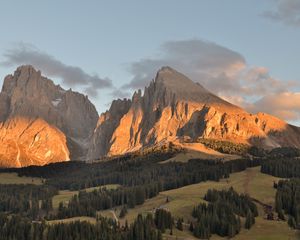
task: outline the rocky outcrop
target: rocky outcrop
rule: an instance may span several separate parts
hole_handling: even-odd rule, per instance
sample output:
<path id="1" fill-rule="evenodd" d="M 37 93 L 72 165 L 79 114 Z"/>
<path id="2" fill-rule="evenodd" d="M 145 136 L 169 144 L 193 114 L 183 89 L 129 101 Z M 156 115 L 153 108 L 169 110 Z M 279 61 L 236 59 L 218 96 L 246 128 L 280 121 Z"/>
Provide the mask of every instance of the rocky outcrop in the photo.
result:
<path id="1" fill-rule="evenodd" d="M 20 167 L 32 165 L 44 165 L 50 163 L 64 161 L 68 161 L 70 158 L 70 153 L 68 149 L 66 136 L 58 129 L 50 125 L 40 118 L 32 119 L 21 117 L 15 117 L 1 124 L 0 133 L 0 167 Z"/>
<path id="2" fill-rule="evenodd" d="M 71 159 L 79 159 L 84 158 L 87 150 L 87 143 L 93 133 L 98 119 L 98 115 L 96 109 L 86 96 L 69 90 L 65 90 L 48 79 L 42 76 L 40 71 L 36 71 L 32 66 L 22 66 L 17 69 L 13 75 L 9 75 L 5 78 L 0 96 L 0 166 L 13 166 L 18 167 L 30 165 L 43 165 L 50 162 L 65 161 Z"/>
<path id="3" fill-rule="evenodd" d="M 227 140 L 235 142 L 249 143 L 271 148 L 281 146 L 293 146 L 300 147 L 300 133 L 299 128 L 290 125 L 281 120 L 269 115 L 261 113 L 256 115 L 250 114 L 240 108 L 225 101 L 208 91 L 198 83 L 195 83 L 180 73 L 169 67 L 163 67 L 157 74 L 155 78 L 145 90 L 143 96 L 141 91 L 135 92 L 131 101 L 127 100 L 119 100 L 113 103 L 109 111 L 103 114 L 100 118 L 92 140 L 88 155 L 88 159 L 97 159 L 107 155 L 117 155 L 147 147 L 166 143 L 179 138 L 188 138 L 195 141 L 198 138 L 209 138 Z"/>
<path id="4" fill-rule="evenodd" d="M 91 142 L 88 154 L 87 159 L 92 159 L 94 155 L 101 156 L 105 156 L 110 149 L 112 136 L 116 128 L 120 125 L 120 121 L 123 116 L 127 113 L 131 105 L 131 101 L 126 99 L 122 100 L 114 100 L 111 105 L 109 111 L 102 113 L 98 121 L 96 129 L 92 138 L 92 142 Z"/>

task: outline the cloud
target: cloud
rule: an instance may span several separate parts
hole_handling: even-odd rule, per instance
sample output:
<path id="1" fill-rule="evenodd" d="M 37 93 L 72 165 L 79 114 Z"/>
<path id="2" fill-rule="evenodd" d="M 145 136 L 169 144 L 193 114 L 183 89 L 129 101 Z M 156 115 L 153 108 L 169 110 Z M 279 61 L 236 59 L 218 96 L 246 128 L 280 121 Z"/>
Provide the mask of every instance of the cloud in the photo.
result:
<path id="1" fill-rule="evenodd" d="M 236 87 L 231 79 L 237 70 L 244 67 L 245 63 L 245 59 L 239 53 L 218 45 L 214 43 L 202 40 L 187 40 L 185 41 L 171 41 L 163 44 L 160 49 L 160 56 L 156 58 L 141 59 L 141 60 L 132 63 L 129 68 L 129 72 L 133 75 L 132 81 L 124 86 L 126 88 L 141 88 L 148 84 L 157 71 L 161 66 L 168 65 L 186 74 L 195 81 L 204 83 L 207 88 L 217 88 L 222 89 L 224 84 L 227 89 L 232 89 Z M 225 76 L 227 78 L 226 82 L 219 80 Z"/>
<path id="2" fill-rule="evenodd" d="M 118 98 L 122 99 L 125 98 L 129 98 L 131 97 L 131 93 L 128 91 L 120 89 L 115 88 L 110 94 L 113 98 Z"/>
<path id="3" fill-rule="evenodd" d="M 249 96 L 258 97 L 269 92 L 282 92 L 287 90 L 287 87 L 294 85 L 294 82 L 283 82 L 270 76 L 270 74 L 267 68 L 254 66 L 248 66 L 244 57 L 237 52 L 214 43 L 202 40 L 187 40 L 185 41 L 174 41 L 163 44 L 160 49 L 161 54 L 155 58 L 142 59 L 131 64 L 129 70 L 133 77 L 130 83 L 126 84 L 124 87 L 133 89 L 142 88 L 149 83 L 157 71 L 161 66 L 168 65 L 187 75 L 194 81 L 200 83 L 213 92 L 220 95 L 236 95 L 236 93 L 242 94 Z"/>
<path id="4" fill-rule="evenodd" d="M 293 93 L 291 92 L 281 92 L 283 93 L 275 94 L 271 94 L 264 97 L 259 100 L 253 104 L 254 111 L 263 111 L 287 120 L 300 120 L 300 92 Z"/>
<path id="5" fill-rule="evenodd" d="M 29 64 L 41 70 L 45 74 L 50 77 L 57 77 L 61 79 L 63 84 L 68 86 L 73 87 L 80 85 L 85 87 L 85 92 L 94 97 L 97 96 L 98 90 L 105 88 L 112 88 L 112 81 L 108 78 L 101 78 L 97 75 L 91 75 L 87 73 L 79 67 L 67 65 L 56 59 L 52 56 L 46 53 L 41 51 L 34 46 L 33 45 L 21 43 L 15 46 L 17 47 L 7 50 L 4 54 L 5 60 L 1 64 L 5 66 L 12 66 L 25 64 Z"/>
<path id="6" fill-rule="evenodd" d="M 244 97 L 236 96 L 219 96 L 227 101 L 239 106 L 243 107 L 247 111 L 255 113 L 260 112 L 264 112 L 278 117 L 287 121 L 293 121 L 295 122 L 300 120 L 300 92 L 283 92 L 279 93 L 272 93 L 264 96 L 257 101 L 251 102 L 247 101 Z"/>
<path id="7" fill-rule="evenodd" d="M 239 53 L 230 49 L 208 41 L 194 39 L 192 40 L 167 42 L 160 47 L 159 53 L 156 57 L 148 58 L 144 58 L 130 64 L 128 69 L 132 76 L 132 81 L 124 86 L 125 89 L 138 89 L 148 85 L 158 69 L 165 65 L 170 66 L 190 77 L 193 81 L 198 82 L 203 85 L 207 89 L 233 103 L 238 105 L 252 112 L 263 111 L 273 114 L 288 120 L 299 117 L 300 109 L 294 104 L 290 109 L 286 110 L 286 106 L 282 103 L 274 106 L 271 100 L 267 101 L 267 99 L 272 99 L 278 96 L 285 100 L 288 93 L 293 96 L 291 89 L 295 89 L 300 84 L 294 81 L 283 81 L 272 76 L 267 68 L 259 66 L 249 66 L 243 56 Z"/>
<path id="8" fill-rule="evenodd" d="M 265 11 L 265 12 L 261 15 L 271 20 L 281 22 L 284 24 L 296 27 L 300 27 L 300 1 L 298 0 L 278 0 L 275 2 L 277 2 L 274 10 Z"/>

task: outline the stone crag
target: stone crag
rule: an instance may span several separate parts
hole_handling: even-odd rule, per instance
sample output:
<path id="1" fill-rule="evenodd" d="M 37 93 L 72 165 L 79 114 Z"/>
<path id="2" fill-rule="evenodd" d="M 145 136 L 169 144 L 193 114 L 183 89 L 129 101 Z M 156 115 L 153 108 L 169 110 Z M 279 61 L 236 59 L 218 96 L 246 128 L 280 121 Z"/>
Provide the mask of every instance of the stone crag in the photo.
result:
<path id="1" fill-rule="evenodd" d="M 19 167 L 31 165 L 43 165 L 48 163 L 67 160 L 84 158 L 87 151 L 87 145 L 95 127 L 98 119 L 98 114 L 95 108 L 86 96 L 69 90 L 67 91 L 55 84 L 50 80 L 42 76 L 40 71 L 36 71 L 32 66 L 22 66 L 17 69 L 13 75 L 9 75 L 5 78 L 0 96 L 0 167 Z"/>
<path id="2" fill-rule="evenodd" d="M 262 146 L 266 148 L 270 148 L 282 146 L 289 146 L 300 147 L 300 129 L 290 125 L 279 119 L 264 113 L 251 114 L 240 108 L 227 102 L 213 94 L 199 84 L 192 81 L 182 74 L 169 67 L 163 67 L 157 74 L 155 78 L 145 90 L 143 96 L 141 91 L 135 92 L 131 101 L 127 100 L 122 100 L 114 101 L 110 109 L 106 112 L 102 114 L 99 121 L 88 152 L 88 159 L 97 159 L 106 155 L 117 155 L 147 147 L 174 141 L 179 138 L 191 139 L 195 141 L 198 138 L 209 138 L 226 140 L 235 142 L 246 143 Z"/>
<path id="3" fill-rule="evenodd" d="M 109 110 L 99 116 L 94 106 L 87 97 L 71 90 L 65 90 L 42 75 L 31 66 L 20 66 L 13 75 L 9 75 L 5 78 L 0 96 L 0 167 L 21 167 L 31 165 L 42 165 L 54 162 L 73 160 L 95 160 L 103 157 L 118 155 L 143 149 L 162 146 L 170 142 L 177 143 L 184 139 L 190 142 L 196 142 L 198 138 L 209 138 L 256 145 L 266 148 L 285 146 L 300 147 L 300 129 L 277 118 L 264 113 L 252 114 L 220 98 L 207 90 L 199 84 L 192 81 L 182 74 L 169 67 L 164 67 L 159 70 L 155 78 L 144 90 L 143 95 L 141 90 L 134 93 L 132 99 L 120 99 L 113 101 Z"/>

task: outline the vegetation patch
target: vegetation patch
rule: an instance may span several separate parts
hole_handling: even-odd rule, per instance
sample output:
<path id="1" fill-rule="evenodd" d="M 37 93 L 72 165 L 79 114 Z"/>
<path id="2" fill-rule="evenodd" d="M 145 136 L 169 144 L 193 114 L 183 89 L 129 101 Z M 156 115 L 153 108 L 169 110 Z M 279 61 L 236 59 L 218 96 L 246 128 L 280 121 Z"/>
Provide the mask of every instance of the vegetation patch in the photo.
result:
<path id="1" fill-rule="evenodd" d="M 0 173 L 0 184 L 30 184 L 39 185 L 43 184 L 43 179 L 35 177 L 24 177 L 26 176 L 21 177 L 16 173 L 10 172 L 12 173 Z"/>
<path id="2" fill-rule="evenodd" d="M 300 179 L 292 179 L 290 180 L 285 180 L 279 181 L 278 184 L 273 185 L 275 186 L 277 190 L 276 195 L 276 210 L 278 214 L 278 217 L 282 220 L 286 220 L 285 214 L 286 215 L 288 215 L 288 223 L 291 228 L 296 229 L 300 229 Z"/>
<path id="3" fill-rule="evenodd" d="M 247 144 L 245 144 L 239 143 L 239 144 L 227 141 L 224 141 L 212 139 L 199 138 L 198 140 L 197 138 L 197 142 L 201 143 L 207 147 L 222 153 L 228 154 L 245 155 L 248 153 L 251 148 L 251 146 Z"/>
<path id="4" fill-rule="evenodd" d="M 209 189 L 204 198 L 205 200 L 209 202 L 208 204 L 204 203 L 199 204 L 198 206 L 194 208 L 192 213 L 193 217 L 197 219 L 197 223 L 191 223 L 190 229 L 196 237 L 203 239 L 209 239 L 212 234 L 217 234 L 223 237 L 227 236 L 231 238 L 240 232 L 241 228 L 241 221 L 240 217 L 246 218 L 245 223 L 245 228 L 250 229 L 255 222 L 255 217 L 259 216 L 256 206 L 252 201 L 248 195 L 243 194 L 239 194 L 233 190 L 233 187 L 228 190 L 224 190 L 218 191 Z"/>

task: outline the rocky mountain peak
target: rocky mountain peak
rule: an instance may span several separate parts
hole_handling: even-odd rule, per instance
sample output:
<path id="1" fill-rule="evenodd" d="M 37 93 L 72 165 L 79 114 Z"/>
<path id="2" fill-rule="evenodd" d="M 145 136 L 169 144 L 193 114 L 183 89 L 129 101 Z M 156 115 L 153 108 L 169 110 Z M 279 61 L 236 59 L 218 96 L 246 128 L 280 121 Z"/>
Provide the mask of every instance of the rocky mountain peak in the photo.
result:
<path id="1" fill-rule="evenodd" d="M 155 77 L 145 89 L 143 96 L 140 90 L 134 93 L 131 102 L 127 104 L 125 108 L 121 104 L 118 112 L 116 103 L 112 109 L 115 109 L 104 114 L 109 117 L 102 117 L 98 124 L 93 137 L 89 151 L 88 159 L 96 159 L 108 155 L 117 155 L 132 151 L 135 151 L 145 147 L 149 147 L 169 142 L 174 142 L 178 139 L 190 139 L 195 142 L 198 138 L 209 138 L 260 145 L 265 147 L 290 146 L 300 146 L 300 136 L 299 129 L 295 132 L 295 128 L 278 119 L 270 116 L 259 114 L 256 115 L 248 113 L 239 107 L 228 102 L 215 95 L 206 89 L 200 84 L 192 81 L 186 76 L 170 67 L 162 67 L 157 73 Z"/>
<path id="2" fill-rule="evenodd" d="M 300 132 L 299 128 L 292 126 L 281 120 L 263 113 L 255 114 L 250 114 L 238 107 L 229 103 L 207 90 L 200 84 L 192 81 L 188 77 L 169 67 L 162 67 L 144 91 L 139 90 L 134 93 L 131 99 L 119 99 L 112 102 L 110 109 L 99 116 L 94 106 L 85 95 L 70 90 L 65 90 L 29 65 L 18 67 L 13 75 L 9 75 L 5 78 L 0 96 L 0 167 L 19 167 L 31 165 L 42 165 L 53 162 L 81 159 L 95 160 L 108 155 L 117 155 L 171 142 L 175 143 L 185 139 L 196 141 L 200 138 L 207 138 L 252 144 L 270 148 L 281 146 L 287 146 L 300 147 Z"/>
<path id="3" fill-rule="evenodd" d="M 199 104 L 205 104 L 209 106 L 220 107 L 226 107 L 231 110 L 237 111 L 241 111 L 241 109 L 222 99 L 212 93 L 206 89 L 198 82 L 193 81 L 183 74 L 168 66 L 164 66 L 157 73 L 155 79 L 150 83 L 149 87 L 145 88 L 145 98 L 152 98 L 155 102 L 163 100 L 167 104 L 173 104 L 179 101 L 182 101 Z"/>
<path id="4" fill-rule="evenodd" d="M 66 160 L 70 158 L 77 159 L 81 158 L 87 152 L 87 143 L 95 128 L 98 120 L 98 114 L 94 106 L 85 95 L 69 90 L 67 91 L 58 85 L 55 85 L 52 80 L 45 77 L 31 65 L 25 65 L 17 68 L 13 75 L 9 75 L 5 77 L 0 97 L 0 119 L 2 123 L 0 130 L 0 135 L 5 133 L 5 137 L 1 138 L 1 144 L 5 146 L 6 143 L 10 141 L 10 136 L 18 136 L 15 145 L 25 148 L 20 152 L 20 166 L 31 164 L 34 162 L 28 162 L 28 158 L 37 159 L 36 155 L 40 152 L 49 151 L 49 152 L 43 161 L 42 154 L 36 165 L 41 165 L 48 161 L 54 161 L 57 157 L 60 160 Z M 57 138 L 53 135 L 59 136 L 61 143 L 64 148 L 60 149 L 55 153 L 53 144 L 55 144 L 46 133 L 43 135 L 45 139 L 39 138 L 39 144 L 34 153 L 29 151 L 30 148 L 27 149 L 23 142 L 18 142 L 21 134 L 25 141 L 30 142 L 30 139 L 40 132 L 44 131 L 49 128 L 53 139 Z M 24 127 L 23 132 L 18 128 L 22 125 Z M 7 128 L 11 132 L 9 136 Z M 39 124 L 34 124 L 37 120 Z M 1 151 L 0 147 L 0 156 L 2 156 Z M 41 127 L 41 129 L 33 127 Z M 44 149 L 40 149 L 42 145 Z"/>
<path id="5" fill-rule="evenodd" d="M 163 66 L 157 73 L 154 82 L 157 84 L 162 84 L 167 88 L 171 89 L 174 91 L 179 91 L 187 88 L 189 89 L 193 87 L 195 87 L 195 82 L 194 82 L 184 75 L 180 73 L 174 69 L 168 66 Z M 207 91 L 199 84 L 197 89 L 199 92 L 200 86 L 202 91 Z"/>

